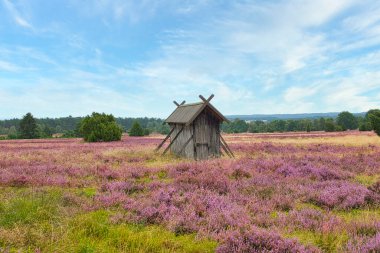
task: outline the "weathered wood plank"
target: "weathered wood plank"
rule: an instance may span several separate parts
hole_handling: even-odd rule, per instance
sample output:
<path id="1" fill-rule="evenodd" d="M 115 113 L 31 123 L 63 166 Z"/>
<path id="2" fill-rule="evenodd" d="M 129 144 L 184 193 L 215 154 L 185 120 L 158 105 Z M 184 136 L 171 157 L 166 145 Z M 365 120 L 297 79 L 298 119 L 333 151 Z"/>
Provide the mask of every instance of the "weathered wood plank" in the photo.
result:
<path id="1" fill-rule="evenodd" d="M 173 131 L 174 131 L 174 126 L 169 133 L 159 145 L 155 150 L 156 153 L 163 145 L 170 136 Z"/>
<path id="2" fill-rule="evenodd" d="M 182 127 L 178 133 L 176 135 L 171 141 L 167 148 L 164 150 L 163 155 L 166 154 L 166 153 L 178 137 L 183 130 L 184 128 L 182 125 Z"/>
<path id="3" fill-rule="evenodd" d="M 190 142 L 193 138 L 193 135 L 190 136 L 190 137 L 183 146 L 180 151 L 179 154 L 183 154 L 182 153 L 185 149 L 186 147 Z"/>

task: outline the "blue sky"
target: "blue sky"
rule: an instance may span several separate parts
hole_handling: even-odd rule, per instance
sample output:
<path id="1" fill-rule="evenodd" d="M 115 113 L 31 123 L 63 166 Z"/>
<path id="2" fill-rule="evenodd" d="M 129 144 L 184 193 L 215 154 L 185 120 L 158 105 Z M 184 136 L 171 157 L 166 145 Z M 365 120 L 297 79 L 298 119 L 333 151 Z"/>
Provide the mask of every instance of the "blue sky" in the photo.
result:
<path id="1" fill-rule="evenodd" d="M 125 117 L 166 117 L 174 108 L 173 100 L 199 101 L 198 94 L 206 95 L 215 94 L 213 104 L 224 114 L 293 113 L 343 111 L 359 112 L 380 107 L 380 1 L 358 0 L 302 0 L 274 1 L 150 0 L 69 0 L 65 1 L 57 0 L 0 0 L 0 118 L 20 117 L 30 111 L 37 117 L 84 116 L 94 111 L 110 113 Z"/>

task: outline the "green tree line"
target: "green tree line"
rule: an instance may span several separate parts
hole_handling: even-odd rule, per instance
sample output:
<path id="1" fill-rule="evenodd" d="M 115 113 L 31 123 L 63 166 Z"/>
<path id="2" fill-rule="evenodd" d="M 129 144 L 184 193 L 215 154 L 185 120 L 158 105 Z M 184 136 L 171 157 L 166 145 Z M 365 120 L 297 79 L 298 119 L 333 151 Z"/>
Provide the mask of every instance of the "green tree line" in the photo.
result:
<path id="1" fill-rule="evenodd" d="M 83 137 L 88 141 L 104 141 L 120 139 L 122 132 L 128 132 L 132 136 L 141 136 L 150 134 L 152 132 L 167 134 L 170 130 L 168 125 L 163 123 L 163 119 L 153 118 L 115 118 L 111 115 L 93 113 L 92 116 L 80 117 L 70 117 L 51 119 L 52 118 L 35 119 L 31 113 L 27 113 L 22 119 L 18 119 L 4 120 L 0 121 L 0 139 L 33 138 L 48 138 L 57 133 L 62 134 L 62 137 Z M 356 117 L 351 113 L 347 111 L 341 112 L 335 119 L 331 118 L 308 119 L 286 120 L 260 121 L 260 120 L 248 122 L 237 119 L 231 122 L 222 124 L 222 131 L 229 133 L 240 133 L 249 132 L 254 133 L 310 131 L 324 131 L 329 132 L 359 129 L 361 131 L 374 131 L 380 136 L 380 110 L 374 109 L 368 111 L 364 117 Z"/>
<path id="2" fill-rule="evenodd" d="M 371 110 L 366 113 L 365 117 L 356 117 L 351 113 L 347 111 L 342 112 L 335 118 L 326 118 L 322 117 L 317 119 L 298 119 L 263 121 L 259 120 L 255 121 L 247 121 L 236 119 L 228 123 L 222 123 L 222 131 L 229 133 L 242 133 L 246 132 L 255 133 L 288 132 L 309 131 L 324 131 L 329 132 L 351 130 L 358 129 L 361 131 L 371 131 L 375 129 L 371 120 L 371 116 L 376 121 L 375 116 L 380 110 Z"/>
<path id="3" fill-rule="evenodd" d="M 27 113 L 23 119 L 18 119 L 0 120 L 0 138 L 4 139 L 7 138 L 11 139 L 22 138 L 48 138 L 55 134 L 61 134 L 65 137 L 76 137 L 81 136 L 80 129 L 80 123 L 87 117 L 71 117 L 73 116 L 58 118 L 34 118 L 31 113 Z M 121 128 L 123 132 L 129 132 L 134 122 L 138 122 L 143 130 L 143 134 L 146 135 L 153 132 L 159 132 L 157 133 L 167 134 L 170 130 L 169 126 L 164 123 L 162 119 L 156 118 L 140 117 L 142 118 L 122 118 L 115 118 L 116 122 Z M 24 119 L 30 122 L 26 125 L 34 125 L 32 132 L 25 136 L 26 129 L 22 130 L 22 123 Z M 30 115 L 35 120 L 31 122 Z"/>

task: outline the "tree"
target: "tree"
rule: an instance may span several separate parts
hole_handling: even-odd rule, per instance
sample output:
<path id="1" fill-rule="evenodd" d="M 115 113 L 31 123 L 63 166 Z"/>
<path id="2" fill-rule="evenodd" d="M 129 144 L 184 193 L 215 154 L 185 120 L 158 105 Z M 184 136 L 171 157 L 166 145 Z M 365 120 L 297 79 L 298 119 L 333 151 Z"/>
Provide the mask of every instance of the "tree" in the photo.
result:
<path id="1" fill-rule="evenodd" d="M 373 129 L 380 137 L 380 111 L 379 109 L 376 109 L 368 111 L 367 115 L 370 120 Z"/>
<path id="2" fill-rule="evenodd" d="M 53 129 L 46 125 L 42 124 L 37 124 L 37 130 L 39 138 L 51 138 L 53 134 Z"/>
<path id="3" fill-rule="evenodd" d="M 325 118 L 321 117 L 319 120 L 319 124 L 320 130 L 325 130 L 325 125 L 326 121 Z"/>
<path id="4" fill-rule="evenodd" d="M 20 136 L 21 138 L 30 139 L 37 138 L 39 137 L 38 134 L 37 124 L 35 119 L 31 113 L 27 113 L 20 122 Z"/>
<path id="5" fill-rule="evenodd" d="M 8 138 L 11 139 L 17 139 L 18 137 L 18 135 L 17 130 L 15 126 L 11 126 L 9 129 L 8 134 Z"/>
<path id="6" fill-rule="evenodd" d="M 326 120 L 324 126 L 325 124 L 325 131 L 328 132 L 334 132 L 335 130 L 335 125 L 333 121 L 331 120 Z"/>
<path id="7" fill-rule="evenodd" d="M 108 115 L 104 113 L 100 114 L 100 113 L 93 112 L 91 116 L 86 116 L 82 121 L 79 126 L 79 132 L 83 137 L 85 141 L 90 142 L 95 142 L 106 141 L 104 142 L 120 140 L 123 132 L 121 127 L 117 124 L 115 119 L 112 114 Z"/>
<path id="8" fill-rule="evenodd" d="M 134 122 L 129 132 L 129 136 L 142 136 L 144 135 L 144 131 L 142 127 L 141 126 L 138 121 L 134 121 Z"/>
<path id="9" fill-rule="evenodd" d="M 311 132 L 311 123 L 310 123 L 306 125 L 306 132 Z"/>
<path id="10" fill-rule="evenodd" d="M 357 129 L 358 127 L 358 123 L 356 117 L 351 113 L 347 111 L 342 111 L 344 112 L 339 113 L 337 119 L 337 124 L 343 128 L 343 130 L 350 129 L 350 130 Z"/>
<path id="11" fill-rule="evenodd" d="M 151 133 L 149 129 L 148 128 L 144 128 L 143 131 L 143 135 L 146 136 L 147 136 Z"/>

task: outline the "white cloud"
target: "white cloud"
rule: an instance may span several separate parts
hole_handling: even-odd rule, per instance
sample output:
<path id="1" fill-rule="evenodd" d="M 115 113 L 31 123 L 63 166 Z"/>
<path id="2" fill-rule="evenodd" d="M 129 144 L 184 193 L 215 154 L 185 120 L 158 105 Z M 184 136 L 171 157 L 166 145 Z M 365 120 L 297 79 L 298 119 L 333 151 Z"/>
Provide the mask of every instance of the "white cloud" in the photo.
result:
<path id="1" fill-rule="evenodd" d="M 19 12 L 14 6 L 12 2 L 8 0 L 3 0 L 3 2 L 9 13 L 12 17 L 15 22 L 20 26 L 24 27 L 25 28 L 33 29 L 33 27 Z"/>
<path id="2" fill-rule="evenodd" d="M 19 71 L 20 68 L 17 66 L 9 62 L 4 61 L 0 60 L 0 71 L 6 71 L 15 72 Z"/>

